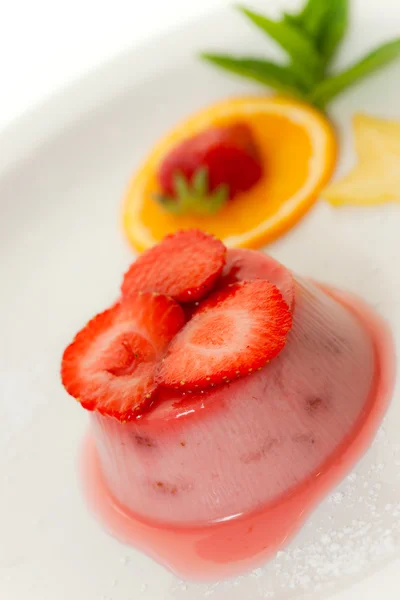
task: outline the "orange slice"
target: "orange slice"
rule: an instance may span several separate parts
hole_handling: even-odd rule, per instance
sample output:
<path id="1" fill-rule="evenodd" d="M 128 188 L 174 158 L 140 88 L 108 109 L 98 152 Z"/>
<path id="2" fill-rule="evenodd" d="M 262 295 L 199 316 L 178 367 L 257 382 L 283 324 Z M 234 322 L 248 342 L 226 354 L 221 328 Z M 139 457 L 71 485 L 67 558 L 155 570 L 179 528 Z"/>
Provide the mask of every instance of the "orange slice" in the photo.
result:
<path id="1" fill-rule="evenodd" d="M 257 247 L 274 239 L 292 227 L 314 203 L 320 191 L 332 174 L 336 158 L 336 143 L 334 131 L 330 123 L 321 113 L 307 105 L 294 100 L 274 97 L 249 97 L 223 101 L 201 111 L 179 125 L 169 134 L 160 140 L 132 180 L 125 200 L 123 220 L 126 233 L 130 242 L 137 250 L 142 251 L 156 244 L 167 234 L 178 230 L 196 227 L 213 234 L 220 239 L 229 247 Z M 192 215 L 178 216 L 168 212 L 154 199 L 154 194 L 160 193 L 156 175 L 158 167 L 164 156 L 178 143 L 212 126 L 230 125 L 238 121 L 246 122 L 251 128 L 263 161 L 265 174 L 258 184 L 249 191 L 237 196 L 216 214 L 204 216 Z"/>

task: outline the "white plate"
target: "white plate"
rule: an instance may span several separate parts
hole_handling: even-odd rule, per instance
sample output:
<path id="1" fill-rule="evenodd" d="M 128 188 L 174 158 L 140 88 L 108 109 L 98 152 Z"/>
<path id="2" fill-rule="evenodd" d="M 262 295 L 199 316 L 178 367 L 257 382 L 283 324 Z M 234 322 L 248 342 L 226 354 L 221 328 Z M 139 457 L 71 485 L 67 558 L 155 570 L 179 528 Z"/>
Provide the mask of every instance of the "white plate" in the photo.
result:
<path id="1" fill-rule="evenodd" d="M 72 335 L 92 314 L 114 300 L 123 271 L 133 257 L 121 234 L 119 218 L 120 200 L 132 171 L 156 139 L 176 121 L 210 101 L 232 94 L 259 90 L 200 64 L 193 56 L 199 49 L 264 50 L 266 41 L 232 11 L 222 11 L 120 58 L 26 116 L 0 138 L 0 307 L 0 470 L 2 481 L 0 496 L 0 598 L 7 600 L 137 600 L 199 600 L 210 596 L 215 600 L 322 598 L 334 592 L 339 600 L 375 598 L 378 592 L 388 600 L 398 598 L 400 541 L 400 401 L 398 386 L 390 411 L 370 451 L 337 490 L 316 511 L 293 543 L 262 569 L 228 582 L 202 585 L 182 582 L 144 555 L 108 537 L 85 509 L 76 472 L 79 445 L 86 427 L 85 413 L 61 390 L 58 374 L 60 354 Z M 398 272 L 400 212 L 399 206 L 335 210 L 322 202 L 288 235 L 270 248 L 271 253 L 294 269 L 360 293 L 388 319 L 400 343 L 400 277 Z M 400 118 L 398 102 L 400 90 L 400 63 L 371 79 L 335 103 L 332 113 L 341 129 L 343 143 L 341 168 L 348 167 L 352 159 L 349 131 L 350 118 L 355 109 Z M 354 3 L 354 26 L 339 61 L 345 63 L 375 44 L 399 33 L 398 4 L 387 0 L 359 0 Z"/>

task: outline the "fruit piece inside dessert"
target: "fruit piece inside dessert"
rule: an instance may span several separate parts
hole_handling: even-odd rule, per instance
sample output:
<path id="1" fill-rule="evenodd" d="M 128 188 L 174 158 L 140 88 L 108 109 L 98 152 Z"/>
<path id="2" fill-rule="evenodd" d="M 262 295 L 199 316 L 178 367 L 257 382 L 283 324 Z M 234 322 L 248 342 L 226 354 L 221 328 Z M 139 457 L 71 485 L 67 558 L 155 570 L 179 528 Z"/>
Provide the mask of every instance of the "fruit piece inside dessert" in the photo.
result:
<path id="1" fill-rule="evenodd" d="M 205 524 L 258 510 L 293 494 L 303 483 L 311 483 L 341 445 L 351 436 L 370 401 L 376 367 L 373 341 L 357 316 L 322 288 L 296 276 L 272 258 L 252 250 L 227 250 L 219 240 L 198 231 L 190 230 L 175 234 L 140 256 L 124 277 L 121 297 L 114 306 L 94 318 L 78 334 L 63 355 L 62 378 L 66 390 L 91 411 L 91 423 L 103 473 L 111 494 L 120 504 L 142 520 L 180 525 Z"/>

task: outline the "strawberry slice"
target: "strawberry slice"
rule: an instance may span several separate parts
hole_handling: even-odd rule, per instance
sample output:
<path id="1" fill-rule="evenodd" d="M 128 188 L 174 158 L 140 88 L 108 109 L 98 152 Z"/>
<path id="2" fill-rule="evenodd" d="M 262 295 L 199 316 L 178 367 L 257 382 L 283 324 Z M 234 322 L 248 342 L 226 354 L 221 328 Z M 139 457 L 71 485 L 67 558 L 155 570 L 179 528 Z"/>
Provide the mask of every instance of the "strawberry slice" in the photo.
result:
<path id="1" fill-rule="evenodd" d="M 247 124 L 239 122 L 232 125 L 209 128 L 175 146 L 162 162 L 158 171 L 158 179 L 161 190 L 160 200 L 166 208 L 174 212 L 214 212 L 220 208 L 226 200 L 230 200 L 240 193 L 245 192 L 252 188 L 262 177 L 262 166 L 253 133 Z"/>
<path id="2" fill-rule="evenodd" d="M 127 421 L 136 417 L 152 403 L 153 395 L 157 387 L 154 378 L 155 370 L 164 353 L 169 342 L 184 324 L 185 320 L 182 308 L 170 298 L 157 294 L 143 294 L 137 293 L 93 318 L 76 336 L 74 340 L 64 352 L 61 369 L 61 376 L 63 384 L 68 393 L 80 401 L 83 407 L 91 411 L 96 410 L 102 414 L 112 416 L 121 421 Z"/>
<path id="3" fill-rule="evenodd" d="M 270 256 L 258 251 L 239 248 L 237 249 L 230 249 L 227 251 L 226 262 L 218 285 L 221 287 L 240 281 L 249 281 L 257 279 L 265 279 L 276 285 L 290 309 L 293 313 L 295 292 L 293 276 L 289 270 Z"/>
<path id="4" fill-rule="evenodd" d="M 163 241 L 141 255 L 131 266 L 125 275 L 122 287 L 122 296 L 127 296 L 138 291 L 152 291 L 168 295 L 180 302 L 191 302 L 199 300 L 211 291 L 219 278 L 225 263 L 226 249 L 222 242 L 213 237 L 198 230 L 186 230 L 167 236 Z"/>
<path id="5" fill-rule="evenodd" d="M 201 305 L 198 311 L 172 341 L 161 364 L 157 379 L 165 387 L 180 389 L 193 390 L 229 381 L 234 378 L 244 376 L 262 367 L 282 350 L 286 342 L 286 336 L 292 325 L 291 314 L 285 301 L 276 286 L 265 280 L 236 283 L 216 292 Z"/>

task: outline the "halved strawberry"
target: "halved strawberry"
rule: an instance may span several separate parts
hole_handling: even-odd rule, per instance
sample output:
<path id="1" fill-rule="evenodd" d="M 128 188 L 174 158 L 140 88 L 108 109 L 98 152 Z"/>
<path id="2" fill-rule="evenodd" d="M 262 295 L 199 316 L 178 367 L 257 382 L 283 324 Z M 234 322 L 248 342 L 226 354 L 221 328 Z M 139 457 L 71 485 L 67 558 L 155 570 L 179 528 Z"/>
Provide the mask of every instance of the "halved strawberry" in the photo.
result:
<path id="1" fill-rule="evenodd" d="M 244 376 L 262 367 L 282 350 L 286 342 L 286 336 L 292 325 L 292 318 L 287 305 L 277 287 L 268 281 L 257 280 L 233 284 L 215 293 L 202 304 L 198 311 L 172 341 L 161 364 L 157 379 L 163 386 L 181 389 L 193 390 L 229 381 L 234 378 Z"/>
<path id="2" fill-rule="evenodd" d="M 185 320 L 182 308 L 170 298 L 157 294 L 145 294 L 137 293 L 93 318 L 76 336 L 63 354 L 61 370 L 62 382 L 68 393 L 76 398 L 86 409 L 115 417 L 121 421 L 127 421 L 136 417 L 150 404 L 157 386 L 154 380 L 156 366 L 162 357 L 169 342 L 184 324 Z"/>
<path id="3" fill-rule="evenodd" d="M 253 187 L 262 178 L 262 165 L 252 131 L 246 123 L 239 122 L 228 126 L 213 126 L 176 145 L 163 160 L 158 171 L 158 178 L 161 190 L 160 200 L 167 210 L 178 213 L 193 212 L 205 213 L 217 211 L 223 206 L 224 202 Z"/>
<path id="4" fill-rule="evenodd" d="M 218 279 L 225 263 L 226 249 L 222 242 L 213 237 L 198 230 L 186 230 L 167 236 L 163 241 L 141 255 L 131 266 L 124 278 L 122 286 L 122 295 L 127 296 L 137 291 L 154 291 L 168 295 L 180 302 L 192 302 L 201 299 L 212 290 Z"/>

